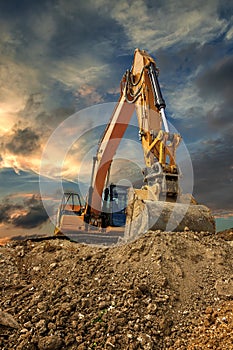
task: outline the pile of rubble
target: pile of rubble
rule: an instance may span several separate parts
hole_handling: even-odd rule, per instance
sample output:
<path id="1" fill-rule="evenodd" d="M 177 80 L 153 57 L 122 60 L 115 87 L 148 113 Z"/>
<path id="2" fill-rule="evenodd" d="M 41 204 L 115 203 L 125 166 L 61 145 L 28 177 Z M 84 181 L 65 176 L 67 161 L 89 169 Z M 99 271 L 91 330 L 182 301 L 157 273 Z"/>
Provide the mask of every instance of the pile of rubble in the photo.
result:
<path id="1" fill-rule="evenodd" d="M 227 233 L 215 235 L 204 233 L 186 232 L 176 233 L 155 231 L 150 232 L 130 243 L 109 248 L 75 243 L 65 240 L 56 240 L 36 242 L 30 240 L 10 243 L 0 248 L 0 349 L 5 350 L 13 349 L 20 350 L 60 350 L 114 349 L 189 350 L 205 349 L 226 350 L 233 349 L 233 235 L 230 229 Z"/>

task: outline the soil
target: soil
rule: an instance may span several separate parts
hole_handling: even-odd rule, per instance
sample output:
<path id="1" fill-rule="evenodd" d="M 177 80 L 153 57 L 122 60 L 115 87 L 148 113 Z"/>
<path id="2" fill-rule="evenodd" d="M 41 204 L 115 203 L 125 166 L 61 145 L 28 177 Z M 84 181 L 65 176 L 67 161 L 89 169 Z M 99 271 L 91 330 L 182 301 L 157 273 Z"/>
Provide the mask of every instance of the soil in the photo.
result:
<path id="1" fill-rule="evenodd" d="M 110 247 L 91 246 L 60 239 L 37 242 L 31 240 L 9 243 L 0 248 L 0 350 L 52 350 L 125 349 L 134 350 L 138 349 L 167 350 L 233 350 L 233 231 L 229 230 L 218 234 L 187 232 L 176 233 L 151 231 L 129 244 Z"/>

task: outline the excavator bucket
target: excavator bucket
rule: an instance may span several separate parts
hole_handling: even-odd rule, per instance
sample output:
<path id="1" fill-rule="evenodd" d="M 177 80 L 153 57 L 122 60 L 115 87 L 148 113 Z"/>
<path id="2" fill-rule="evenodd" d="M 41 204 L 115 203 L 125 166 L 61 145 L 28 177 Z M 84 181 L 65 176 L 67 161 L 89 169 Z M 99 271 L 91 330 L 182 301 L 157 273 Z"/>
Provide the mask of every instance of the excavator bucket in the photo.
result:
<path id="1" fill-rule="evenodd" d="M 161 201 L 157 201 L 134 198 L 134 199 L 130 201 L 126 210 L 127 213 L 126 220 L 125 239 L 128 240 L 144 233 L 149 230 L 156 231 L 156 230 L 167 231 L 176 231 L 180 232 L 184 231 L 205 232 L 215 233 L 215 221 L 210 211 L 206 206 L 194 204 Z"/>

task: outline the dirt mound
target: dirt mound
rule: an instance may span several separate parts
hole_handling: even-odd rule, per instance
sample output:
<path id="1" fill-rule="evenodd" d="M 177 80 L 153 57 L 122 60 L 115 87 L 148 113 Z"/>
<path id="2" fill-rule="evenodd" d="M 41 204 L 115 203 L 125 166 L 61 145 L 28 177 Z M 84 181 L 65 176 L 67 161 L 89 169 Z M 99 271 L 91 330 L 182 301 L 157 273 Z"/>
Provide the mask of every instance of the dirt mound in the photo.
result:
<path id="1" fill-rule="evenodd" d="M 1 287 L 0 310 L 0 348 L 4 350 L 15 349 L 19 350 L 100 349 L 117 349 L 190 350 L 203 349 L 228 350 L 233 349 L 233 270 L 232 255 L 233 251 L 232 234 L 218 235 L 199 234 L 191 232 L 179 233 L 149 232 L 134 242 L 125 245 L 108 248 L 95 247 L 60 240 L 39 242 L 28 241 L 9 244 L 0 248 L 0 283 Z"/>

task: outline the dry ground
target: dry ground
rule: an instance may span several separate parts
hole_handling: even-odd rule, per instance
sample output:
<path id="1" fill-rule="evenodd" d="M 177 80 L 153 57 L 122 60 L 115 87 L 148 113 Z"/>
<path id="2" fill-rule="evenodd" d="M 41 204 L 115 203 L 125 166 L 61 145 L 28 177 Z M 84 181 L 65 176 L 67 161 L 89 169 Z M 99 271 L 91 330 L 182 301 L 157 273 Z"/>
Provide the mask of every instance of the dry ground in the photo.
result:
<path id="1" fill-rule="evenodd" d="M 131 243 L 110 248 L 95 247 L 63 240 L 55 240 L 38 242 L 30 241 L 9 243 L 0 248 L 0 349 L 5 350 L 15 349 L 19 350 L 100 349 L 108 349 L 199 350 L 213 349 L 218 350 L 233 350 L 233 231 L 230 231 L 213 236 L 206 233 L 199 234 L 192 232 L 175 233 L 161 232 L 149 232 Z"/>

